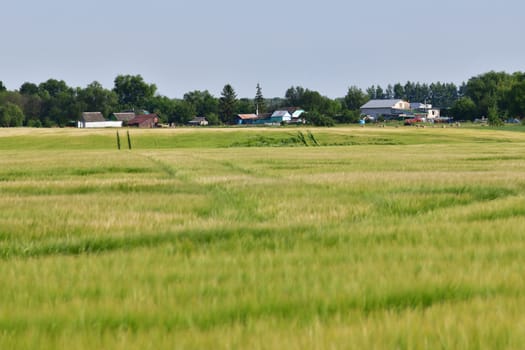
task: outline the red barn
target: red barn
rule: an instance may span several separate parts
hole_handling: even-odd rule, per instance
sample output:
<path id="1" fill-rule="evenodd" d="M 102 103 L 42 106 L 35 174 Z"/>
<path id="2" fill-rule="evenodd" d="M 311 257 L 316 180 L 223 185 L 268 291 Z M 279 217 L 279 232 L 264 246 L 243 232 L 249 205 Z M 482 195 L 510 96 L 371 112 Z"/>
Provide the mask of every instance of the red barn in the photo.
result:
<path id="1" fill-rule="evenodd" d="M 128 122 L 128 126 L 134 126 L 140 128 L 154 128 L 158 126 L 159 120 L 157 114 L 147 114 L 145 115 L 138 115 L 136 116 Z"/>

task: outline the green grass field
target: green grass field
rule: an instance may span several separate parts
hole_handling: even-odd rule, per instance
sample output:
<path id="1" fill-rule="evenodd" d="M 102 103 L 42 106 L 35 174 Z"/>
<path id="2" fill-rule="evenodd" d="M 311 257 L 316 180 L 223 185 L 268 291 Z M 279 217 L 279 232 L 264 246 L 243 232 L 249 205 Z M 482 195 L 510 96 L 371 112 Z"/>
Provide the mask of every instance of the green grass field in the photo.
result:
<path id="1" fill-rule="evenodd" d="M 338 128 L 255 128 L 130 130 L 133 149 L 128 151 L 125 130 L 120 130 L 122 150 L 116 150 L 116 130 L 36 129 L 0 129 L 0 349 L 350 349 L 521 349 L 525 341 L 525 134 L 522 129 L 459 128 Z"/>

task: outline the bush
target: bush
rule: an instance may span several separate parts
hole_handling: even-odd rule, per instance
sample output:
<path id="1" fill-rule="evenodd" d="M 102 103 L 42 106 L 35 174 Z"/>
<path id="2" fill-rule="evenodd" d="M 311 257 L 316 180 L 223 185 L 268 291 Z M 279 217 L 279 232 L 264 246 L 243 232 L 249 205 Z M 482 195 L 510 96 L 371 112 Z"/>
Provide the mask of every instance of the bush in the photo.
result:
<path id="1" fill-rule="evenodd" d="M 42 124 L 40 120 L 36 119 L 30 119 L 29 121 L 28 119 L 27 125 L 28 127 L 37 128 L 41 128 L 42 126 Z"/>
<path id="2" fill-rule="evenodd" d="M 17 127 L 23 125 L 24 115 L 22 111 L 18 105 L 8 102 L 4 106 L 0 106 L 0 127 Z"/>
<path id="3" fill-rule="evenodd" d="M 206 119 L 208 120 L 209 125 L 218 125 L 220 124 L 220 120 L 218 115 L 215 113 L 208 113 L 210 114 L 206 115 Z"/>
<path id="4" fill-rule="evenodd" d="M 346 124 L 351 123 L 358 123 L 360 118 L 360 111 L 358 110 L 346 110 L 342 113 L 344 114 L 339 115 L 334 118 L 338 123 L 342 123 Z"/>
<path id="5" fill-rule="evenodd" d="M 307 113 L 305 117 L 305 118 L 307 122 L 316 126 L 324 126 L 328 127 L 333 126 L 335 125 L 335 121 L 331 118 L 326 116 L 315 113 Z"/>

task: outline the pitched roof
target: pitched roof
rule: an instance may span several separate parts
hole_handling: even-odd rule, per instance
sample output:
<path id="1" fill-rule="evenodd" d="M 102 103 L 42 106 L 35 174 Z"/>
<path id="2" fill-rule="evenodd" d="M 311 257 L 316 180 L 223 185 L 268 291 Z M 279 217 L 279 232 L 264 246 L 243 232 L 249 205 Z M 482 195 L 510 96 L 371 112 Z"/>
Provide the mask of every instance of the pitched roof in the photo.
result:
<path id="1" fill-rule="evenodd" d="M 195 124 L 208 123 L 207 119 L 204 117 L 195 117 L 191 120 L 187 122 L 190 124 Z"/>
<path id="2" fill-rule="evenodd" d="M 259 117 L 255 114 L 238 114 L 237 117 L 243 120 L 253 119 L 257 119 Z"/>
<path id="3" fill-rule="evenodd" d="M 272 117 L 282 117 L 287 115 L 291 115 L 290 114 L 288 110 L 276 110 L 272 115 Z"/>
<path id="4" fill-rule="evenodd" d="M 291 114 L 292 114 L 299 110 L 302 110 L 302 108 L 298 107 L 285 107 L 280 109 L 281 110 L 285 110 L 289 112 Z"/>
<path id="5" fill-rule="evenodd" d="M 82 120 L 85 122 L 98 122 L 105 121 L 105 119 L 102 114 L 101 112 L 83 112 L 82 115 Z"/>
<path id="6" fill-rule="evenodd" d="M 134 112 L 121 112 L 119 113 L 113 113 L 113 114 L 118 121 L 129 121 L 136 117 Z"/>
<path id="7" fill-rule="evenodd" d="M 375 99 L 377 100 L 371 100 L 359 108 L 391 108 L 396 104 L 399 102 L 403 102 L 403 100 L 399 99 L 389 99 L 379 100 Z"/>
<path id="8" fill-rule="evenodd" d="M 128 122 L 128 125 L 135 124 L 141 124 L 151 119 L 157 118 L 158 117 L 157 114 L 147 114 L 143 115 L 138 115 Z"/>

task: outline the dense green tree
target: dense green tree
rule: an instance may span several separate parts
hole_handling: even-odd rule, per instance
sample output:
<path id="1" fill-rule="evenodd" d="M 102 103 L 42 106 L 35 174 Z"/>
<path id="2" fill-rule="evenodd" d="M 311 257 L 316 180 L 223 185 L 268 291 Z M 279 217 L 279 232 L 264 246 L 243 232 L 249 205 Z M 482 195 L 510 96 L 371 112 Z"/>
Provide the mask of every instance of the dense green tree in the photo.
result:
<path id="1" fill-rule="evenodd" d="M 50 79 L 38 85 L 39 91 L 39 95 L 42 101 L 41 116 L 41 120 L 45 120 L 47 125 L 53 124 L 54 125 L 64 126 L 78 119 L 82 111 L 82 107 L 77 102 L 76 90 L 68 86 L 63 80 L 59 81 L 54 79 Z"/>
<path id="2" fill-rule="evenodd" d="M 499 126 L 503 125 L 503 121 L 500 116 L 498 109 L 496 105 L 492 105 L 494 106 L 489 107 L 487 115 L 487 117 L 489 125 L 494 126 Z"/>
<path id="3" fill-rule="evenodd" d="M 353 110 L 345 109 L 347 110 L 343 110 L 340 114 L 336 115 L 333 119 L 339 123 L 345 123 L 343 124 L 354 123 L 358 123 L 360 119 L 360 110 Z"/>
<path id="4" fill-rule="evenodd" d="M 195 110 L 192 104 L 186 101 L 182 100 L 176 102 L 174 110 L 173 120 L 174 122 L 182 125 L 186 124 L 195 117 Z"/>
<path id="5" fill-rule="evenodd" d="M 10 102 L 8 102 L 0 106 L 0 127 L 17 127 L 23 125 L 24 117 L 23 112 L 19 106 Z"/>
<path id="6" fill-rule="evenodd" d="M 335 122 L 333 118 L 323 115 L 315 111 L 313 111 L 305 113 L 304 117 L 307 123 L 317 126 L 334 126 Z"/>
<path id="7" fill-rule="evenodd" d="M 45 82 L 39 84 L 38 88 L 40 94 L 47 94 L 52 97 L 56 97 L 62 94 L 73 94 L 73 89 L 67 85 L 65 81 L 53 79 L 49 79 Z"/>
<path id="8" fill-rule="evenodd" d="M 506 94 L 506 104 L 508 108 L 509 115 L 513 117 L 525 117 L 525 72 L 523 78 L 518 77 L 512 86 Z"/>
<path id="9" fill-rule="evenodd" d="M 299 107 L 303 107 L 304 109 L 304 106 L 302 106 L 303 96 L 306 90 L 302 87 L 299 86 L 295 87 L 292 86 L 287 90 L 285 94 L 286 104 L 289 106 Z"/>
<path id="10" fill-rule="evenodd" d="M 42 106 L 42 101 L 41 97 L 36 94 L 30 95 L 22 95 L 22 104 L 20 105 L 26 118 L 26 125 L 30 126 L 30 121 L 35 121 L 33 124 L 40 124 L 36 121 L 40 121 Z"/>
<path id="11" fill-rule="evenodd" d="M 256 112 L 256 108 L 252 99 L 246 98 L 242 98 L 238 99 L 237 104 L 236 113 L 243 114 L 251 114 Z"/>
<path id="12" fill-rule="evenodd" d="M 210 94 L 209 90 L 201 91 L 196 90 L 184 94 L 184 100 L 192 105 L 195 110 L 197 116 L 208 118 L 211 114 L 217 115 L 218 111 L 218 107 L 219 103 L 217 98 Z"/>
<path id="13" fill-rule="evenodd" d="M 430 100 L 426 103 L 431 103 L 433 106 L 441 108 L 448 108 L 452 106 L 454 102 L 458 99 L 458 90 L 454 83 L 444 83 L 438 82 L 430 84 L 429 88 Z"/>
<path id="14" fill-rule="evenodd" d="M 256 90 L 256 94 L 254 100 L 255 108 L 256 112 L 261 114 L 266 112 L 266 106 L 264 98 L 262 93 L 262 89 L 259 83 L 257 83 Z"/>
<path id="15" fill-rule="evenodd" d="M 323 115 L 334 116 L 342 113 L 344 101 L 343 103 L 339 100 L 331 100 L 330 98 L 323 96 L 318 92 L 300 87 L 290 87 L 286 93 L 286 99 L 289 106 L 301 107 L 308 112 L 315 112 L 319 115 Z"/>
<path id="16" fill-rule="evenodd" d="M 479 75 L 468 80 L 466 84 L 465 93 L 466 96 L 470 97 L 477 107 L 477 113 L 481 116 L 487 116 L 489 109 L 496 105 L 498 108 L 502 106 L 505 110 L 504 101 L 504 96 L 506 91 L 510 90 L 513 80 L 511 75 L 503 72 L 496 72 L 492 71 L 487 73 Z"/>
<path id="17" fill-rule="evenodd" d="M 385 95 L 384 91 L 381 86 L 377 85 L 375 93 L 376 99 L 385 99 Z"/>
<path id="18" fill-rule="evenodd" d="M 132 110 L 145 109 L 150 99 L 154 96 L 157 89 L 156 85 L 146 83 L 140 75 L 120 75 L 115 78 L 113 91 L 116 93 L 121 110 Z"/>
<path id="19" fill-rule="evenodd" d="M 368 97 L 362 90 L 355 86 L 351 86 L 348 90 L 346 95 L 344 98 L 345 105 L 347 109 L 348 109 L 353 111 L 361 109 L 359 108 L 368 101 Z"/>
<path id="20" fill-rule="evenodd" d="M 451 114 L 455 119 L 464 120 L 472 120 L 480 116 L 477 113 L 477 108 L 474 102 L 468 97 L 462 97 L 456 101 L 453 105 L 451 109 Z"/>
<path id="21" fill-rule="evenodd" d="M 366 93 L 368 97 L 369 100 L 378 99 L 379 99 L 376 94 L 377 91 L 375 85 L 372 85 L 366 89 Z"/>
<path id="22" fill-rule="evenodd" d="M 387 99 L 393 99 L 394 97 L 394 93 L 393 86 L 390 84 L 389 84 L 386 89 L 384 93 L 384 98 Z"/>
<path id="23" fill-rule="evenodd" d="M 222 122 L 226 124 L 233 124 L 235 121 L 235 114 L 237 110 L 237 97 L 235 92 L 233 88 L 230 84 L 226 84 L 221 92 L 221 96 L 219 102 L 219 116 Z"/>
<path id="24" fill-rule="evenodd" d="M 101 84 L 96 81 L 94 81 L 84 89 L 77 89 L 77 101 L 80 105 L 82 111 L 102 112 L 104 116 L 108 117 L 110 113 L 116 111 L 118 102 L 116 92 L 103 88 Z"/>
<path id="25" fill-rule="evenodd" d="M 401 99 L 405 98 L 405 91 L 403 85 L 399 84 L 401 83 L 396 83 L 393 87 L 393 92 L 394 96 L 393 98 L 397 99 Z"/>
<path id="26" fill-rule="evenodd" d="M 218 125 L 220 124 L 220 120 L 218 114 L 214 113 L 209 113 L 211 114 L 206 115 L 206 119 L 208 120 L 209 125 Z"/>
<path id="27" fill-rule="evenodd" d="M 265 100 L 267 111 L 274 111 L 279 109 L 283 107 L 292 106 L 300 107 L 299 105 L 295 105 L 289 104 L 287 99 L 286 98 L 274 97 L 276 98 L 267 99 Z"/>
<path id="28" fill-rule="evenodd" d="M 324 114 L 328 116 L 333 117 L 337 115 L 341 115 L 346 108 L 344 108 L 344 104 L 342 100 L 338 99 L 333 100 L 327 97 L 323 96 L 324 101 L 325 101 L 323 105 L 324 109 L 322 111 Z"/>
<path id="29" fill-rule="evenodd" d="M 7 91 L 7 90 L 0 93 L 0 105 L 2 104 L 11 103 L 20 106 L 22 105 L 23 97 L 21 94 L 15 91 Z"/>
<path id="30" fill-rule="evenodd" d="M 417 102 L 416 99 L 416 95 L 417 95 L 416 91 L 416 87 L 415 84 L 409 81 L 407 81 L 404 86 L 404 94 L 403 99 L 407 100 L 411 102 Z"/>
<path id="31" fill-rule="evenodd" d="M 146 108 L 149 112 L 157 114 L 161 122 L 178 123 L 176 116 L 177 108 L 178 101 L 169 98 L 165 96 L 160 96 L 156 95 L 148 100 Z"/>
<path id="32" fill-rule="evenodd" d="M 41 112 L 41 107 L 42 103 L 41 98 L 37 95 L 24 95 L 16 91 L 6 91 L 0 94 L 0 105 L 4 105 L 10 103 L 18 106 L 22 111 L 25 117 L 24 124 L 27 125 L 29 120 L 39 120 Z"/>
<path id="33" fill-rule="evenodd" d="M 38 86 L 36 84 L 28 82 L 26 82 L 22 84 L 19 90 L 20 93 L 24 95 L 34 95 L 38 94 L 39 90 Z"/>
<path id="34" fill-rule="evenodd" d="M 3 83 L 4 82 L 0 81 L 0 92 L 8 91 L 7 90 L 7 89 Z"/>

